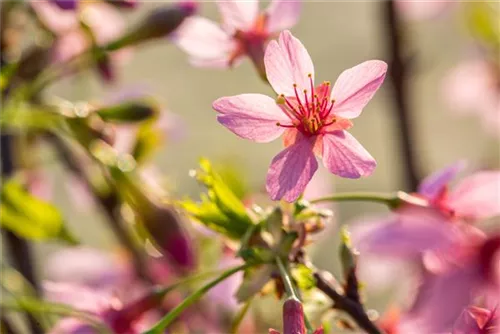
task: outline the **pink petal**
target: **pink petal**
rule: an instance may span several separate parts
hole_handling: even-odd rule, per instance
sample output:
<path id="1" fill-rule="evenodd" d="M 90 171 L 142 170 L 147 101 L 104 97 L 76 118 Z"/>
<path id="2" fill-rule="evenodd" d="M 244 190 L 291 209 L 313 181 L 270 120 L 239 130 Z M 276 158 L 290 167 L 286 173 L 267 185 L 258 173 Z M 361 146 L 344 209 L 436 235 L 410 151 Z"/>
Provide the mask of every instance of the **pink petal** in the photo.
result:
<path id="1" fill-rule="evenodd" d="M 295 96 L 293 85 L 297 83 L 299 91 L 306 89 L 310 89 L 310 81 L 308 74 L 312 75 L 314 81 L 314 65 L 304 45 L 287 30 L 284 30 L 279 37 L 279 43 L 275 41 L 271 41 L 267 47 L 264 59 L 267 77 L 274 90 L 279 94 L 284 94 L 287 96 Z"/>
<path id="2" fill-rule="evenodd" d="M 289 124 L 290 120 L 276 104 L 274 100 L 267 96 L 260 94 L 242 94 L 240 95 L 220 98 L 213 103 L 213 108 L 219 113 L 217 117 L 219 122 L 237 135 L 243 138 L 258 142 L 269 142 L 277 138 L 284 132 L 285 128 L 277 125 L 278 122 L 285 124 Z"/>
<path id="3" fill-rule="evenodd" d="M 47 28 L 57 34 L 63 35 L 70 30 L 77 29 L 79 26 L 77 13 L 73 11 L 69 11 L 63 10 L 59 8 L 53 4 L 47 1 L 39 0 L 30 0 L 30 5 L 34 10 L 41 21 Z"/>
<path id="4" fill-rule="evenodd" d="M 171 37 L 171 39 L 175 44 L 189 55 L 196 63 L 201 61 L 221 63 L 228 67 L 230 55 L 237 46 L 232 40 L 231 36 L 226 33 L 216 24 L 212 21 L 198 16 L 194 16 L 186 19 Z"/>
<path id="5" fill-rule="evenodd" d="M 445 221 L 443 217 L 428 209 L 422 208 L 410 208 L 401 213 L 375 219 L 371 219 L 364 221 L 360 221 L 358 227 L 354 228 L 352 232 L 352 238 L 354 246 L 363 254 L 385 256 L 396 259 L 412 260 L 420 256 L 423 252 L 433 250 L 446 249 L 455 243 L 458 237 L 455 231 L 449 223 Z"/>
<path id="6" fill-rule="evenodd" d="M 366 105 L 372 98 L 383 82 L 387 71 L 387 64 L 379 60 L 371 60 L 362 63 L 341 73 L 334 86 L 331 93 L 331 98 L 335 100 L 334 108 L 332 112 L 340 117 L 349 119 L 358 117 Z"/>
<path id="7" fill-rule="evenodd" d="M 438 196 L 442 189 L 448 185 L 456 176 L 459 173 L 466 167 L 465 161 L 459 161 L 440 170 L 433 173 L 425 178 L 420 184 L 418 188 L 418 192 L 431 200 Z"/>
<path id="8" fill-rule="evenodd" d="M 220 13 L 221 14 L 224 27 L 228 32 L 233 33 L 238 30 L 242 31 L 246 31 L 251 29 L 257 17 L 259 9 L 257 0 L 248 0 L 244 1 L 238 0 L 220 0 L 216 2 Z"/>
<path id="9" fill-rule="evenodd" d="M 436 275 L 430 274 L 426 275 L 422 284 L 419 289 L 416 302 L 404 320 L 408 325 L 419 326 L 421 333 L 446 333 L 450 331 L 464 309 L 469 305 L 477 291 L 480 278 L 478 267 L 471 263 L 459 268 L 455 268 L 441 274 Z"/>
<path id="10" fill-rule="evenodd" d="M 84 21 L 92 30 L 98 44 L 103 45 L 112 41 L 120 37 L 124 32 L 126 28 L 125 22 L 119 11 L 107 4 L 103 3 L 92 3 L 91 5 L 85 6 L 81 14 Z"/>
<path id="11" fill-rule="evenodd" d="M 448 200 L 448 205 L 453 208 L 458 216 L 475 219 L 482 219 L 492 217 L 500 214 L 500 171 L 488 171 L 476 173 L 464 179 L 450 194 Z"/>
<path id="12" fill-rule="evenodd" d="M 272 200 L 276 200 L 283 199 L 289 202 L 296 200 L 304 190 L 319 166 L 313 153 L 313 142 L 308 138 L 302 137 L 302 139 L 297 141 L 292 145 L 280 152 L 272 161 L 267 175 L 266 188 Z"/>
<path id="13" fill-rule="evenodd" d="M 111 296 L 109 292 L 104 292 L 88 288 L 77 284 L 69 283 L 58 283 L 45 281 L 43 284 L 44 296 L 48 301 L 65 304 L 78 310 L 95 313 L 99 313 L 109 307 Z"/>
<path id="14" fill-rule="evenodd" d="M 376 162 L 373 157 L 369 154 L 353 136 L 346 131 L 337 131 L 325 134 L 323 137 L 323 164 L 330 172 L 336 175 L 347 178 L 358 178 L 362 176 L 370 175 L 376 167 Z"/>
<path id="15" fill-rule="evenodd" d="M 269 6 L 267 10 L 267 19 L 266 23 L 268 32 L 273 33 L 279 32 L 286 29 L 289 29 L 295 25 L 296 25 L 299 19 L 302 5 L 302 2 L 299 0 L 273 0 Z"/>

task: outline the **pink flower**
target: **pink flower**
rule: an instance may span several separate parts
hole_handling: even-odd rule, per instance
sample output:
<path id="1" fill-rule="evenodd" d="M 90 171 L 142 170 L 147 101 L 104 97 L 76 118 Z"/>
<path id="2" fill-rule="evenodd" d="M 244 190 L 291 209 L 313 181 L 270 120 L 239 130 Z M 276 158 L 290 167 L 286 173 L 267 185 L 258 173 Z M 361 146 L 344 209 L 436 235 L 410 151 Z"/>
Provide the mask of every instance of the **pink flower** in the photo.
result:
<path id="1" fill-rule="evenodd" d="M 91 47 L 92 42 L 88 35 L 81 27 L 80 20 L 89 26 L 93 34 L 98 45 L 102 46 L 118 38 L 124 32 L 126 27 L 124 22 L 118 11 L 110 5 L 103 3 L 79 3 L 78 10 L 70 11 L 61 9 L 52 3 L 42 0 L 32 0 L 30 4 L 37 14 L 42 24 L 56 35 L 56 40 L 53 47 L 53 61 L 57 63 L 62 62 L 66 62 L 86 51 Z M 98 64 L 98 68 L 104 79 L 108 80 L 113 78 L 112 63 L 122 63 L 127 57 L 129 52 L 126 50 L 122 50 L 112 54 L 112 61 L 105 59 Z"/>
<path id="2" fill-rule="evenodd" d="M 469 307 L 463 311 L 459 319 L 455 324 L 452 334 L 497 334 L 500 332 L 500 328 L 498 323 L 499 319 L 500 321 L 497 308 L 491 310 L 477 307 Z"/>
<path id="3" fill-rule="evenodd" d="M 449 184 L 455 177 L 465 166 L 463 162 L 458 162 L 443 169 L 429 176 L 423 180 L 418 189 L 418 195 L 427 200 L 430 206 L 438 210 L 443 214 L 455 218 L 464 219 L 470 221 L 475 221 L 495 216 L 500 214 L 500 171 L 483 171 L 475 173 L 465 178 L 458 184 L 450 190 Z"/>
<path id="4" fill-rule="evenodd" d="M 439 266 L 432 268 L 425 272 L 415 302 L 403 321 L 409 326 L 420 329 L 420 332 L 431 333 L 443 333 L 451 329 L 465 308 L 478 299 L 493 295 L 498 296 L 500 289 L 500 234 L 489 238 L 476 236 L 457 245 L 454 250 L 441 255 Z M 500 302 L 497 296 L 496 304 Z M 466 332 L 470 334 L 474 332 Z"/>
<path id="5" fill-rule="evenodd" d="M 273 0 L 265 12 L 259 13 L 259 1 L 255 0 L 243 1 L 225 0 L 216 2 L 222 18 L 221 26 L 205 18 L 197 16 L 188 18 L 177 31 L 173 39 L 177 45 L 189 55 L 191 63 L 196 66 L 223 68 L 234 66 L 240 62 L 244 55 L 248 55 L 262 73 L 264 72 L 262 61 L 265 45 L 271 36 L 285 29 L 289 29 L 298 22 L 302 3 L 298 0 Z"/>
<path id="6" fill-rule="evenodd" d="M 484 128 L 494 135 L 500 135 L 500 69 L 497 65 L 480 58 L 465 61 L 454 68 L 448 75 L 443 82 L 444 94 L 446 101 L 452 110 L 458 114 L 475 114 L 481 118 Z"/>
<path id="7" fill-rule="evenodd" d="M 265 52 L 265 61 L 267 78 L 278 95 L 277 101 L 262 94 L 246 94 L 220 98 L 213 103 L 213 108 L 219 113 L 217 117 L 219 122 L 240 137 L 262 143 L 269 142 L 283 135 L 286 148 L 273 159 L 268 172 L 266 187 L 273 200 L 285 199 L 290 202 L 296 200 L 304 190 L 318 167 L 315 155 L 322 158 L 324 166 L 332 173 L 345 178 L 357 178 L 371 174 L 376 165 L 375 160 L 347 130 L 352 126 L 350 119 L 358 117 L 361 113 L 363 108 L 373 96 L 382 83 L 386 74 L 387 66 L 384 62 L 376 60 L 368 61 L 343 72 L 333 87 L 327 82 L 314 87 L 314 67 L 311 59 L 303 44 L 287 30 L 279 35 L 279 42 L 275 41 L 270 42 Z"/>

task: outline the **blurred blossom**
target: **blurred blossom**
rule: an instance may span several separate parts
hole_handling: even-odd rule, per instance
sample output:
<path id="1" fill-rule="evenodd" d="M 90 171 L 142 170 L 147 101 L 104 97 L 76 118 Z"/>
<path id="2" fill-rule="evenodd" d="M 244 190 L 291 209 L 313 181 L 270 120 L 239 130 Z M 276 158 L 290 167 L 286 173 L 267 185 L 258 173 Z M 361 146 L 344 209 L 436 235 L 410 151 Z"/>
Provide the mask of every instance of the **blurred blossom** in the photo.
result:
<path id="1" fill-rule="evenodd" d="M 239 287 L 243 281 L 243 271 L 233 275 L 220 284 L 211 289 L 208 294 L 211 302 L 223 307 L 228 311 L 234 312 L 237 311 L 238 302 L 235 295 Z M 232 250 L 226 249 L 219 263 L 219 269 L 224 270 L 242 264 L 241 260 L 236 258 L 234 253 Z"/>
<path id="2" fill-rule="evenodd" d="M 177 31 L 173 39 L 177 45 L 189 55 L 191 63 L 196 66 L 223 68 L 237 66 L 245 55 L 253 61 L 260 73 L 264 74 L 263 62 L 264 50 L 268 40 L 281 31 L 293 27 L 298 21 L 301 9 L 301 0 L 273 0 L 266 11 L 259 13 L 259 1 L 255 0 L 246 1 L 226 0 L 216 2 L 223 22 L 220 26 L 205 18 L 197 16 L 187 19 Z"/>
<path id="3" fill-rule="evenodd" d="M 32 195 L 41 199 L 45 201 L 50 201 L 53 196 L 53 178 L 45 171 L 41 169 L 32 169 L 27 172 L 27 179 L 26 181 L 28 190 Z"/>
<path id="4" fill-rule="evenodd" d="M 405 20 L 412 21 L 423 21 L 436 18 L 445 13 L 455 5 L 455 0 L 395 0 L 396 8 L 401 15 Z"/>
<path id="5" fill-rule="evenodd" d="M 159 315 L 150 310 L 156 306 L 157 302 L 145 296 L 137 296 L 134 290 L 127 290 L 126 299 L 119 298 L 111 292 L 93 289 L 73 284 L 61 283 L 45 282 L 44 287 L 44 291 L 47 299 L 54 302 L 66 304 L 80 311 L 88 312 L 96 316 L 115 333 L 120 334 L 138 334 L 147 329 L 151 328 L 154 323 L 159 320 Z M 91 325 L 81 320 L 74 318 L 62 318 L 50 331 L 51 334 L 86 334 L 99 333 Z M 140 291 L 142 295 L 145 291 Z"/>
<path id="6" fill-rule="evenodd" d="M 288 31 L 280 33 L 279 42 L 271 41 L 266 50 L 265 59 L 267 78 L 278 96 L 277 100 L 261 94 L 245 94 L 229 97 L 223 97 L 213 102 L 213 108 L 219 113 L 217 117 L 219 122 L 240 137 L 261 143 L 269 142 L 283 135 L 286 148 L 274 158 L 268 172 L 266 186 L 268 192 L 273 200 L 283 199 L 290 202 L 296 200 L 305 189 L 318 167 L 315 155 L 322 158 L 324 166 L 332 173 L 342 177 L 353 178 L 370 175 L 376 166 L 375 160 L 347 130 L 352 127 L 351 119 L 358 117 L 366 105 L 381 85 L 385 77 L 387 66 L 383 61 L 374 60 L 365 62 L 343 72 L 339 77 L 333 88 L 327 81 L 314 88 L 314 65 L 304 45 Z"/>
<path id="7" fill-rule="evenodd" d="M 460 317 L 454 326 L 452 334 L 496 334 L 500 333 L 500 326 L 497 308 L 491 309 L 492 310 L 476 307 L 469 307 L 463 311 Z"/>
<path id="8" fill-rule="evenodd" d="M 500 135 L 500 65 L 496 64 L 485 59 L 478 58 L 465 61 L 454 68 L 444 81 L 444 96 L 452 111 L 458 114 L 476 114 L 481 120 L 485 129 L 494 135 Z"/>
<path id="9" fill-rule="evenodd" d="M 116 257 L 110 254 L 88 247 L 76 247 L 64 249 L 55 253 L 48 259 L 45 270 L 47 278 L 53 282 L 62 282 L 106 290 L 110 290 L 115 289 L 120 286 L 124 286 L 129 284 L 135 279 L 132 266 L 127 262 L 121 261 Z"/>
<path id="10" fill-rule="evenodd" d="M 118 11 L 108 4 L 97 2 L 82 2 L 79 6 L 77 11 L 71 11 L 63 10 L 49 2 L 45 0 L 32 0 L 31 5 L 36 12 L 41 22 L 51 31 L 56 35 L 56 39 L 53 52 L 54 62 L 58 63 L 66 62 L 88 50 L 92 44 L 91 38 L 87 34 L 82 28 L 80 20 L 89 26 L 95 38 L 96 42 L 99 46 L 103 46 L 121 36 L 125 29 L 125 24 Z M 105 79 L 113 77 L 111 65 L 122 62 L 127 56 L 127 50 L 123 50 L 111 55 L 112 59 L 107 61 L 110 63 L 99 63 L 99 68 L 106 71 L 101 72 Z"/>
<path id="11" fill-rule="evenodd" d="M 499 274 L 500 234 L 489 238 L 477 236 L 464 241 L 451 251 L 441 255 L 441 262 L 439 267 L 428 271 L 424 274 L 414 304 L 405 316 L 404 323 L 411 327 L 427 333 L 440 333 L 451 330 L 465 308 L 476 300 L 492 295 L 497 296 L 494 303 L 499 304 L 500 278 Z"/>

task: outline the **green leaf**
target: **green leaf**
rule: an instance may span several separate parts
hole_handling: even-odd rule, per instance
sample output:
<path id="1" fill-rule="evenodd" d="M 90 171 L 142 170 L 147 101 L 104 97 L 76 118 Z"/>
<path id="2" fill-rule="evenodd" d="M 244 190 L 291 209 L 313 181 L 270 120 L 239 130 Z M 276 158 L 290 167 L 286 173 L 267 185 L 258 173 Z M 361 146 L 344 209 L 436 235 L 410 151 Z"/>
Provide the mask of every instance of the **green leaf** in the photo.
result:
<path id="1" fill-rule="evenodd" d="M 138 100 L 136 101 L 129 101 L 125 103 L 120 104 L 102 108 L 95 111 L 103 120 L 108 122 L 125 123 L 134 123 L 143 121 L 151 119 L 157 115 L 157 109 L 155 105 L 148 101 L 142 100 Z"/>
<path id="2" fill-rule="evenodd" d="M 71 244 L 77 244 L 76 239 L 66 230 L 62 216 L 56 207 L 33 196 L 26 191 L 21 184 L 12 179 L 6 182 L 2 188 L 2 195 L 0 226 L 26 239 L 39 241 L 52 240 L 57 240 L 64 241 Z"/>
<path id="3" fill-rule="evenodd" d="M 203 158 L 200 162 L 200 170 L 196 171 L 194 175 L 200 183 L 207 187 L 208 193 L 201 196 L 201 202 L 198 203 L 188 200 L 181 203 L 185 210 L 202 223 L 208 227 L 222 233 L 231 238 L 240 240 L 254 223 L 249 216 L 246 208 L 242 202 L 231 190 L 218 174 L 213 171 L 210 162 Z"/>
<path id="4" fill-rule="evenodd" d="M 500 14 L 496 4 L 476 1 L 477 2 L 471 2 L 467 4 L 466 12 L 467 18 L 467 25 L 473 35 L 481 41 L 495 49 L 500 47 L 500 25 L 498 22 Z"/>
<path id="5" fill-rule="evenodd" d="M 147 122 L 140 126 L 136 136 L 136 141 L 134 146 L 132 150 L 132 155 L 138 164 L 140 164 L 148 159 L 155 150 L 160 147 L 161 142 L 163 137 L 161 132 L 153 122 Z"/>
<path id="6" fill-rule="evenodd" d="M 292 275 L 294 278 L 298 286 L 300 291 L 306 291 L 312 289 L 316 286 L 316 281 L 314 277 L 313 270 L 304 265 L 300 264 L 299 263 L 292 271 Z"/>

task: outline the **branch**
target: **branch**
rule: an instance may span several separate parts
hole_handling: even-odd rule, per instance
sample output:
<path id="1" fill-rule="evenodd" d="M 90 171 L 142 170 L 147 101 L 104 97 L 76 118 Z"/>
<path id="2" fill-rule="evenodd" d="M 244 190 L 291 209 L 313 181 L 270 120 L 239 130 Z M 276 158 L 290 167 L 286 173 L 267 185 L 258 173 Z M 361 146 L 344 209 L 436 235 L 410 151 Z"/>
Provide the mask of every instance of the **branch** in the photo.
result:
<path id="1" fill-rule="evenodd" d="M 413 133 L 410 124 L 411 123 L 408 99 L 408 79 L 407 81 L 408 71 L 407 62 L 403 56 L 402 33 L 401 25 L 397 16 L 394 0 L 380 2 L 384 9 L 387 19 L 385 19 L 388 38 L 388 49 L 390 56 L 389 66 L 390 70 L 388 75 L 393 88 L 394 100 L 394 114 L 398 121 L 398 126 L 401 146 L 404 168 L 406 175 L 406 184 L 410 191 L 414 191 L 418 188 L 419 178 L 416 163 L 416 155 L 412 145 Z"/>
<path id="2" fill-rule="evenodd" d="M 97 203 L 99 203 L 106 215 L 110 227 L 120 242 L 129 252 L 131 256 L 138 275 L 143 279 L 147 281 L 152 282 L 149 276 L 146 264 L 144 262 L 144 257 L 127 231 L 123 226 L 121 216 L 118 209 L 119 205 L 119 200 L 115 190 L 106 195 L 100 195 L 93 185 L 90 181 L 82 167 L 77 162 L 71 149 L 59 138 L 54 135 L 49 135 L 49 138 L 57 150 L 61 158 L 71 172 L 84 182 L 91 191 Z"/>
<path id="3" fill-rule="evenodd" d="M 361 304 L 338 293 L 331 285 L 326 277 L 329 273 L 317 270 L 314 273 L 317 288 L 331 298 L 334 303 L 332 307 L 342 310 L 350 315 L 358 325 L 368 333 L 371 334 L 381 334 L 383 333 L 369 318 Z"/>

